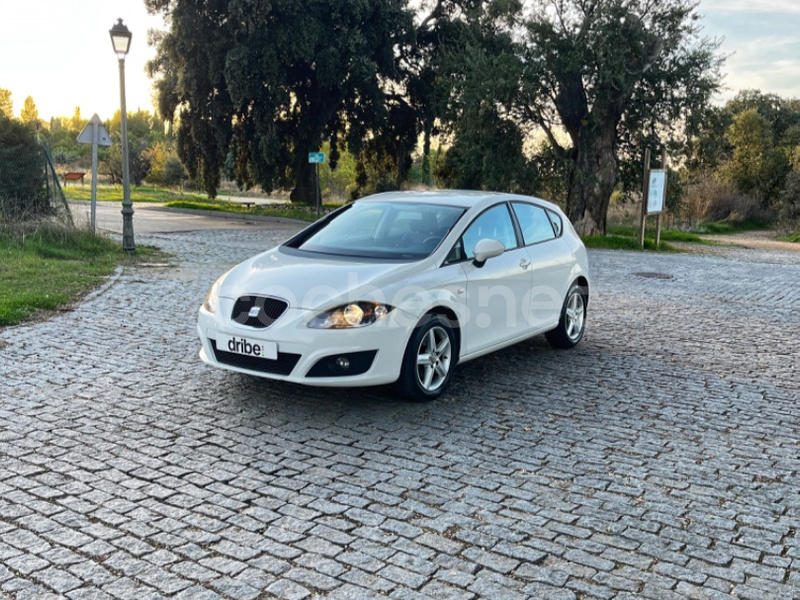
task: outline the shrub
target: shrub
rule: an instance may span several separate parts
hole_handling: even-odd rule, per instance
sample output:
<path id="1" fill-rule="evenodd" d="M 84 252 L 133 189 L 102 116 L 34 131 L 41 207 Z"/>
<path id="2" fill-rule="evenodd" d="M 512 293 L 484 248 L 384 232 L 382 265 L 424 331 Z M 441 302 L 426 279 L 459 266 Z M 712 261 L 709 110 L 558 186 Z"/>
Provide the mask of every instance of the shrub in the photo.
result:
<path id="1" fill-rule="evenodd" d="M 9 220 L 18 220 L 34 217 L 49 210 L 49 204 L 46 183 L 45 158 L 36 141 L 33 129 L 15 120 L 0 116 L 0 217 Z"/>
<path id="2" fill-rule="evenodd" d="M 788 176 L 784 187 L 776 204 L 776 208 L 779 228 L 788 232 L 792 232 L 800 230 L 800 171 L 794 170 Z"/>
<path id="3" fill-rule="evenodd" d="M 722 181 L 709 172 L 704 172 L 686 186 L 686 192 L 682 204 L 681 217 L 695 225 L 702 222 L 733 221 L 737 222 L 748 221 L 764 222 L 769 221 L 772 215 L 770 211 L 763 208 L 755 197 L 738 191 L 732 184 Z"/>

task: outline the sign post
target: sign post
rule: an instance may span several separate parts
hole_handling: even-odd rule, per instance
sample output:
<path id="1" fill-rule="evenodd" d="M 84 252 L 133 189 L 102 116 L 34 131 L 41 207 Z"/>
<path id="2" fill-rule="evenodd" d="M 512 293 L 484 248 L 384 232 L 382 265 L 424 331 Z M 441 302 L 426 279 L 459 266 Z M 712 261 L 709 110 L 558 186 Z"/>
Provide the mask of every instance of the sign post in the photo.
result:
<path id="1" fill-rule="evenodd" d="M 664 209 L 667 185 L 666 156 L 666 150 L 662 154 L 662 163 L 663 169 L 650 169 L 650 150 L 646 148 L 645 153 L 642 206 L 639 241 L 640 245 L 644 249 L 644 242 L 647 216 L 656 214 L 656 229 L 655 244 L 658 249 L 660 245 L 661 221 L 660 216 Z"/>
<path id="2" fill-rule="evenodd" d="M 322 152 L 312 152 L 308 154 L 308 162 L 311 164 L 315 164 L 316 180 L 316 198 L 317 218 L 320 218 L 321 208 L 321 193 L 320 180 L 319 165 L 325 162 L 325 154 Z"/>
<path id="3" fill-rule="evenodd" d="M 97 187 L 98 153 L 98 146 L 101 145 L 107 147 L 111 147 L 111 138 L 97 114 L 95 113 L 79 135 L 77 139 L 78 143 L 88 144 L 92 144 L 92 171 L 91 194 L 90 221 L 90 228 L 93 235 L 96 229 L 96 209 Z"/>

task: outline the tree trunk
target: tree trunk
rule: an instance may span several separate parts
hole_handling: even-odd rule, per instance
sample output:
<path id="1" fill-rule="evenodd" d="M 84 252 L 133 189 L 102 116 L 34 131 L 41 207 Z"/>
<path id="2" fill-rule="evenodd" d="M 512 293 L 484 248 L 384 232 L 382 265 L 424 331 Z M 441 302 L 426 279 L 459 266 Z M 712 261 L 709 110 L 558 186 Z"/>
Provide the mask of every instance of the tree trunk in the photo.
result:
<path id="1" fill-rule="evenodd" d="M 579 235 L 604 235 L 606 230 L 606 217 L 611 196 L 618 181 L 618 164 L 615 145 L 615 127 L 607 127 L 596 131 L 583 130 L 575 154 L 575 162 L 570 176 L 567 200 L 567 214 Z"/>
<path id="2" fill-rule="evenodd" d="M 317 187 L 315 165 L 308 162 L 308 157 L 306 152 L 298 155 L 295 159 L 295 167 L 296 179 L 295 186 L 290 195 L 291 202 L 306 204 L 310 206 L 316 206 L 316 201 Z"/>

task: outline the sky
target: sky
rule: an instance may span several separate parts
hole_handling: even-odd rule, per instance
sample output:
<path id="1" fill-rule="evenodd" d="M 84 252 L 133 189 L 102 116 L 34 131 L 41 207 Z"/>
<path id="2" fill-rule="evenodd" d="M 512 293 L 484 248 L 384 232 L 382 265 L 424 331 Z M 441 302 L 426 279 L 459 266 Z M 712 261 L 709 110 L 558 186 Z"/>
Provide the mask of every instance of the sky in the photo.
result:
<path id="1" fill-rule="evenodd" d="M 112 48 L 108 31 L 120 17 L 133 34 L 130 51 L 126 59 L 126 97 L 128 112 L 134 112 L 139 108 L 153 112 L 151 83 L 145 72 L 145 65 L 155 52 L 147 45 L 148 29 L 164 27 L 162 18 L 147 14 L 143 0 L 0 0 L 3 8 L 0 24 L 0 88 L 11 90 L 14 112 L 18 116 L 26 96 L 32 96 L 42 119 L 58 116 L 71 117 L 78 106 L 84 119 L 96 113 L 104 120 L 111 118 L 119 108 L 120 99 L 118 62 Z M 699 10 L 705 35 L 723 39 L 721 50 L 728 58 L 723 69 L 725 90 L 716 101 L 723 102 L 742 89 L 752 88 L 790 98 L 800 96 L 800 0 L 700 0 Z"/>

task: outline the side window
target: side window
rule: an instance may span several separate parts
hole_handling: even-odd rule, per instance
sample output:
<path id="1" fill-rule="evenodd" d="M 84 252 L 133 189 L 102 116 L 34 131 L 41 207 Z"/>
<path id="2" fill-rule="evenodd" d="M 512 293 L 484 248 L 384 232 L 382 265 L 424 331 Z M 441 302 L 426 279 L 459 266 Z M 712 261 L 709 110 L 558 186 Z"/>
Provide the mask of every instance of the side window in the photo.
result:
<path id="1" fill-rule="evenodd" d="M 514 202 L 513 207 L 521 228 L 525 245 L 528 245 L 549 240 L 555 237 L 553 226 L 549 217 L 543 208 L 528 203 Z"/>
<path id="2" fill-rule="evenodd" d="M 461 238 L 460 238 L 453 247 L 445 260 L 445 264 L 451 264 L 460 262 L 465 259 L 463 248 L 463 242 Z"/>
<path id="3" fill-rule="evenodd" d="M 547 210 L 547 213 L 552 223 L 555 233 L 556 237 L 560 237 L 562 233 L 563 227 L 563 223 L 561 217 L 556 213 L 550 210 Z"/>
<path id="4" fill-rule="evenodd" d="M 507 250 L 517 247 L 516 233 L 506 204 L 500 204 L 489 209 L 476 218 L 463 234 L 462 239 L 462 246 L 465 257 L 471 260 L 474 256 L 473 251 L 476 243 L 480 240 L 486 238 L 501 241 Z"/>

